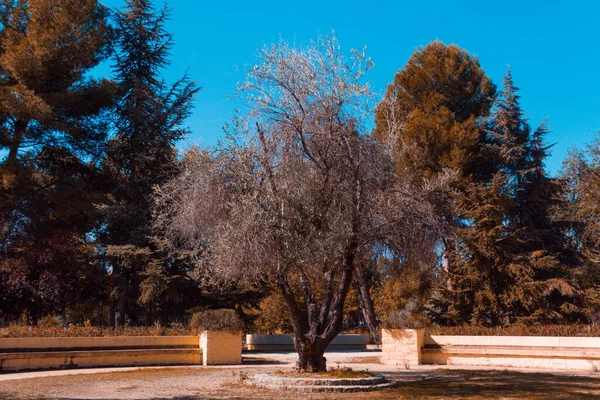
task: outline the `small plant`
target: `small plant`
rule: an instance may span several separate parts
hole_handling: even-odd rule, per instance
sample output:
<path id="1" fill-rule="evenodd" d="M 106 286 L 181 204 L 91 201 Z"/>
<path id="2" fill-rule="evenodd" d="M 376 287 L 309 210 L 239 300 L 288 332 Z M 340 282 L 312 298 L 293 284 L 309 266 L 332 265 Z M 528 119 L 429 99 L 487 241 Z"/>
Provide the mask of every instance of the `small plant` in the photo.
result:
<path id="1" fill-rule="evenodd" d="M 57 328 L 59 324 L 57 318 L 53 316 L 48 316 L 39 320 L 38 325 L 41 328 Z"/>
<path id="2" fill-rule="evenodd" d="M 249 377 L 247 373 L 243 371 L 239 371 L 239 380 L 242 384 L 243 383 L 249 379 Z"/>
<path id="3" fill-rule="evenodd" d="M 338 362 L 336 367 L 334 367 L 330 368 L 330 372 L 334 372 L 338 371 L 343 372 L 351 372 L 354 370 L 350 367 L 342 366 L 340 366 Z"/>
<path id="4" fill-rule="evenodd" d="M 190 328 L 197 333 L 207 330 L 214 331 L 239 331 L 243 329 L 243 324 L 241 320 L 237 315 L 234 310 L 224 309 L 219 309 L 215 310 L 209 310 L 199 313 L 193 314 L 190 323 Z"/>

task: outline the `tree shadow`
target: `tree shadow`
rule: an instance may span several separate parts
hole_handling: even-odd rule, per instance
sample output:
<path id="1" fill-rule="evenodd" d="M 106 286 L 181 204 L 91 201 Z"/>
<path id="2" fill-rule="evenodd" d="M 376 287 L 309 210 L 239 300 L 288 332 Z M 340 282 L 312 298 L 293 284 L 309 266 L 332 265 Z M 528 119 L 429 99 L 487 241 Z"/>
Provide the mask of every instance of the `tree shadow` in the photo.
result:
<path id="1" fill-rule="evenodd" d="M 288 363 L 278 360 L 260 357 L 243 357 L 242 360 L 242 365 L 279 365 L 286 364 Z"/>
<path id="2" fill-rule="evenodd" d="M 397 386 L 389 392 L 408 398 L 443 398 L 447 399 L 458 398 L 513 398 L 536 399 L 558 399 L 562 398 L 593 399 L 600 399 L 600 379 L 586 377 L 536 373 L 526 373 L 510 371 L 482 371 L 460 370 L 445 370 L 441 369 L 420 374 L 398 372 L 394 373 L 384 373 L 388 378 L 398 382 Z"/>

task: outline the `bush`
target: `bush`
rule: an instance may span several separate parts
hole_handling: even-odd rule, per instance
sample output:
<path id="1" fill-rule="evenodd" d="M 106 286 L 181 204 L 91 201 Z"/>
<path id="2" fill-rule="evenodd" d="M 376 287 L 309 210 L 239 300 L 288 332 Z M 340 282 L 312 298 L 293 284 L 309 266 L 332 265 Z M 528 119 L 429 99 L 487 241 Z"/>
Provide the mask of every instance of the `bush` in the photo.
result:
<path id="1" fill-rule="evenodd" d="M 422 328 L 428 325 L 428 319 L 422 314 L 418 312 L 418 305 L 416 300 L 413 299 L 408 301 L 402 310 L 396 311 L 391 311 L 384 315 L 380 318 L 381 326 L 387 329 L 417 329 Z"/>
<path id="2" fill-rule="evenodd" d="M 531 325 L 531 326 L 515 324 L 507 327 L 458 326 L 452 327 L 432 326 L 428 327 L 428 332 L 433 335 L 454 335 L 477 336 L 552 336 L 575 337 L 600 337 L 600 324 L 582 325 L 584 324 L 564 325 L 556 325 L 552 324 L 542 325 Z"/>
<path id="3" fill-rule="evenodd" d="M 39 320 L 38 325 L 41 328 L 58 328 L 58 321 L 56 317 L 52 316 L 47 316 Z"/>
<path id="4" fill-rule="evenodd" d="M 216 331 L 239 331 L 243 329 L 243 324 L 241 320 L 237 315 L 234 310 L 224 309 L 219 309 L 215 310 L 210 310 L 193 314 L 190 323 L 190 327 L 193 332 L 199 332 L 207 330 Z"/>

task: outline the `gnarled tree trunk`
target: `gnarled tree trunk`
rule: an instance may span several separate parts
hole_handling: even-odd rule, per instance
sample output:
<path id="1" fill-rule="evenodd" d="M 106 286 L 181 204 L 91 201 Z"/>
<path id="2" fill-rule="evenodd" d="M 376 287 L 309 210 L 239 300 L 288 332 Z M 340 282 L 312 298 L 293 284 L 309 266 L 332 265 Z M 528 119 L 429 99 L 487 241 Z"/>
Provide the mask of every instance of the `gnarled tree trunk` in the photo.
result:
<path id="1" fill-rule="evenodd" d="M 304 340 L 302 338 L 295 336 L 294 344 L 299 356 L 296 367 L 298 371 L 311 372 L 322 372 L 327 370 L 326 362 L 326 358 L 324 357 L 324 353 L 327 346 L 323 344 L 322 340 L 312 341 L 305 337 Z"/>
<path id="2" fill-rule="evenodd" d="M 319 312 L 316 298 L 313 293 L 310 280 L 300 268 L 298 273 L 305 298 L 306 305 L 308 309 L 308 324 L 305 324 L 297 302 L 285 275 L 278 273 L 276 279 L 280 290 L 290 310 L 294 335 L 294 345 L 299 357 L 297 364 L 298 372 L 323 372 L 327 370 L 326 359 L 324 355 L 326 348 L 335 337 L 341 332 L 343 319 L 345 301 L 353 280 L 355 251 L 358 245 L 353 240 L 346 250 L 343 263 L 342 273 L 336 288 L 335 274 L 333 270 L 328 271 L 326 275 L 325 293 L 322 299 Z M 308 325 L 308 333 L 304 328 Z"/>

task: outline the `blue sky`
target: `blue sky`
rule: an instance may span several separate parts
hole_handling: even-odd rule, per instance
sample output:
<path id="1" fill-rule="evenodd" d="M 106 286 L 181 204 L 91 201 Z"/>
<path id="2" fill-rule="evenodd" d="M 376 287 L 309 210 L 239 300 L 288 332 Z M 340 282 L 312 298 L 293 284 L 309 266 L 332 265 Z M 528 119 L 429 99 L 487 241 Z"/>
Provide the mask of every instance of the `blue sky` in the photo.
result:
<path id="1" fill-rule="evenodd" d="M 496 84 L 500 84 L 507 65 L 511 67 L 516 85 L 521 88 L 522 105 L 534 127 L 547 117 L 551 131 L 547 141 L 556 144 L 547 165 L 552 174 L 557 172 L 568 150 L 575 146 L 581 148 L 592 140 L 600 128 L 600 80 L 597 75 L 600 61 L 600 30 L 598 24 L 600 1 L 531 0 L 490 2 L 468 0 L 392 1 L 308 1 L 170 0 L 169 4 L 173 9 L 172 19 L 167 28 L 176 37 L 171 66 L 164 72 L 167 80 L 173 80 L 186 72 L 203 87 L 196 100 L 196 108 L 188 123 L 192 133 L 179 147 L 184 148 L 190 144 L 213 145 L 221 134 L 221 126 L 230 119 L 236 106 L 229 98 L 235 90 L 236 83 L 243 80 L 243 69 L 254 62 L 257 49 L 280 38 L 301 43 L 330 33 L 333 28 L 344 50 L 366 46 L 375 64 L 371 77 L 374 89 L 382 93 L 415 49 L 436 39 L 459 45 L 478 57 L 483 68 Z M 125 0 L 103 0 L 104 5 L 121 7 Z M 159 0 L 154 3 L 159 7 L 165 3 Z"/>

